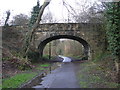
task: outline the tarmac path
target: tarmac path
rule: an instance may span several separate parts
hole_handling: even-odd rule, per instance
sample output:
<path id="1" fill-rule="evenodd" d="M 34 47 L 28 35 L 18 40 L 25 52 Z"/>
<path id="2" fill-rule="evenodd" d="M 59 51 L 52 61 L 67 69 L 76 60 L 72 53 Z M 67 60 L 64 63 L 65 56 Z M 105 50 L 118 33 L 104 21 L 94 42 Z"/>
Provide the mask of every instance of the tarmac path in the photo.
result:
<path id="1" fill-rule="evenodd" d="M 42 78 L 43 81 L 38 85 L 33 87 L 34 88 L 37 90 L 41 90 L 38 88 L 79 88 L 79 83 L 78 85 L 77 79 L 75 73 L 76 69 L 75 71 L 76 63 L 68 62 L 64 62 L 66 63 L 62 63 L 60 67 L 54 70 L 49 74 Z"/>

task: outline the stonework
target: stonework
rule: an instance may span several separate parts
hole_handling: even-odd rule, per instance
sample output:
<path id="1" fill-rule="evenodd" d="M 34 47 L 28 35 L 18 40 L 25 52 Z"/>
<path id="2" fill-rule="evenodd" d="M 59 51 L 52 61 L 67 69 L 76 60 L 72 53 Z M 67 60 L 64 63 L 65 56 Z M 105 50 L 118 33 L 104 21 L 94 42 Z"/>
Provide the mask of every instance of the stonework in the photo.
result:
<path id="1" fill-rule="evenodd" d="M 73 40 L 76 40 L 79 41 L 82 45 L 83 43 L 79 40 L 78 39 L 81 39 L 87 42 L 88 45 L 89 47 L 88 50 L 86 49 L 87 50 L 87 53 L 90 58 L 94 58 L 96 56 L 97 53 L 102 52 L 104 51 L 105 45 L 104 44 L 105 44 L 105 38 L 104 38 L 104 35 L 102 35 L 103 33 L 101 32 L 101 29 L 102 29 L 102 24 L 99 23 L 56 23 L 54 24 L 54 23 L 50 24 L 48 23 L 48 24 L 40 24 L 37 31 L 36 31 L 36 47 L 38 47 L 39 46 L 40 47 L 39 49 L 40 49 L 40 52 L 41 52 L 41 56 L 43 51 L 41 50 L 41 48 L 44 48 L 44 45 L 46 45 L 46 43 L 50 42 L 51 41 L 56 39 L 61 39 L 61 38 L 68 38 L 68 39 L 73 39 Z M 64 37 L 63 35 L 67 35 L 68 37 Z M 40 47 L 40 44 L 43 45 L 43 46 Z M 73 37 L 74 37 L 78 37 L 78 39 Z M 41 44 L 42 43 L 44 42 L 44 44 Z M 47 39 L 49 40 L 47 41 Z M 46 40 L 46 42 L 44 42 Z M 74 36 L 74 37 L 71 36 Z M 63 37 L 62 36 L 63 36 Z M 59 37 L 59 38 L 58 38 Z"/>
<path id="2" fill-rule="evenodd" d="M 47 23 L 45 24 L 40 24 L 38 27 L 37 31 L 35 32 L 36 36 L 35 34 L 35 40 L 34 45 L 37 50 L 39 50 L 40 54 L 40 57 L 42 57 L 44 48 L 46 44 L 53 40 L 65 38 L 68 39 L 72 39 L 77 41 L 81 43 L 84 47 L 84 52 L 85 56 L 89 56 L 90 59 L 94 59 L 98 54 L 104 52 L 105 48 L 105 36 L 102 29 L 102 24 L 98 23 L 52 23 L 52 24 Z M 13 26 L 9 27 L 10 30 L 9 31 L 13 30 L 12 29 L 16 31 L 20 34 L 24 36 L 29 30 L 28 31 L 28 27 L 18 26 Z M 6 30 L 4 30 L 4 32 L 9 32 Z M 33 45 L 32 46 L 33 48 Z"/>

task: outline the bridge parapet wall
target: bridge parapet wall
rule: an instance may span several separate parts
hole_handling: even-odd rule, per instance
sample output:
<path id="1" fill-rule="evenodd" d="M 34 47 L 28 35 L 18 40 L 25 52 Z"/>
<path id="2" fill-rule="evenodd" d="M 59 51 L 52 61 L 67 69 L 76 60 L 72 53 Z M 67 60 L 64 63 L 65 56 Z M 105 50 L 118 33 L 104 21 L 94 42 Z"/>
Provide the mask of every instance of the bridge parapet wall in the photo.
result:
<path id="1" fill-rule="evenodd" d="M 36 46 L 37 48 L 39 44 L 46 39 L 54 36 L 65 35 L 70 35 L 82 38 L 84 40 L 90 45 L 90 49 L 93 56 L 93 57 L 97 55 L 94 55 L 99 52 L 102 52 L 104 50 L 105 44 L 105 39 L 103 35 L 102 36 L 103 32 L 102 34 L 101 29 L 102 24 L 96 23 L 58 23 L 54 24 L 43 24 L 39 25 L 37 32 L 36 30 L 37 35 L 36 42 Z"/>
<path id="2" fill-rule="evenodd" d="M 96 30 L 96 28 L 98 28 L 102 25 L 99 23 L 54 23 L 50 24 L 52 23 L 49 23 L 45 24 L 40 24 L 38 27 L 37 33 L 38 32 L 50 32 L 55 31 L 53 32 L 57 31 L 55 32 L 62 31 L 88 31 L 92 29 L 92 30 Z"/>

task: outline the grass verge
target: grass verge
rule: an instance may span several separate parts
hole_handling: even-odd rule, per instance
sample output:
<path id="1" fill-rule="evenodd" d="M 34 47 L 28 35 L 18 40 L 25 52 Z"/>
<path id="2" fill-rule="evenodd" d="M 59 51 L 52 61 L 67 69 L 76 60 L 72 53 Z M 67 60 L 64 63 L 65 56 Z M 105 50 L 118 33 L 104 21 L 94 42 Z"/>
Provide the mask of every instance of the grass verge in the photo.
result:
<path id="1" fill-rule="evenodd" d="M 19 88 L 17 87 L 21 85 L 26 82 L 27 82 L 37 75 L 37 73 L 20 73 L 22 74 L 18 74 L 8 79 L 4 79 L 2 85 L 3 87 L 1 88 Z"/>
<path id="2" fill-rule="evenodd" d="M 78 79 L 80 87 L 83 88 L 117 88 L 118 86 L 118 84 L 111 79 L 109 70 L 108 68 L 104 68 L 100 62 L 98 63 L 93 62 L 91 61 L 87 61 L 89 62 L 81 63 L 79 67 L 80 69 L 78 73 L 77 74 Z"/>
<path id="3" fill-rule="evenodd" d="M 27 70 L 22 73 L 19 73 L 14 76 L 10 77 L 11 78 L 2 79 L 2 86 L 3 90 L 5 88 L 17 88 L 21 86 L 23 84 L 27 82 L 33 78 L 37 75 L 44 70 L 45 70 L 52 64 L 46 63 L 42 64 L 34 64 L 35 67 L 33 69 Z"/>

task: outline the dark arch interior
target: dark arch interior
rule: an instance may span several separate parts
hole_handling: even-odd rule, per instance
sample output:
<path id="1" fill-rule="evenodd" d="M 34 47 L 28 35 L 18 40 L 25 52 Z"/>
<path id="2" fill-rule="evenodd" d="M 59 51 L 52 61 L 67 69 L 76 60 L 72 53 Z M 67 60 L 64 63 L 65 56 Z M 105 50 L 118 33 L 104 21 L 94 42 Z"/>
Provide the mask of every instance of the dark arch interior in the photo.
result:
<path id="1" fill-rule="evenodd" d="M 48 43 L 54 40 L 59 39 L 70 39 L 75 40 L 82 44 L 84 47 L 84 54 L 87 58 L 88 59 L 89 54 L 88 56 L 90 49 L 89 51 L 90 47 L 89 44 L 84 40 L 82 38 L 70 35 L 56 35 L 58 36 L 53 36 L 44 40 L 45 41 L 40 42 L 40 43 L 38 47 L 40 56 L 41 59 L 43 55 L 43 51 L 47 43 Z"/>

